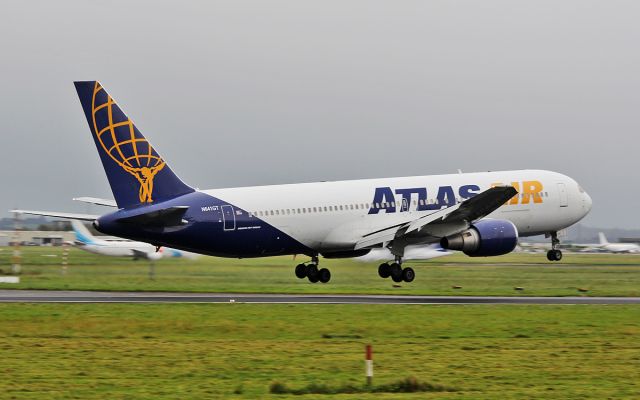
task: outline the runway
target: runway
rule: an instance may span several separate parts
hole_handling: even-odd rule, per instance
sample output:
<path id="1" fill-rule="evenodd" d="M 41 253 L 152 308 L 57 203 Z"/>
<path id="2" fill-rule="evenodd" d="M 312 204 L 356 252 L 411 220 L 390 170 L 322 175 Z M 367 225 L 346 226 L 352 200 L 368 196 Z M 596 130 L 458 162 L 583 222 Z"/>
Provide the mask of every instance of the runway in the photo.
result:
<path id="1" fill-rule="evenodd" d="M 553 305 L 606 304 L 640 304 L 640 297 L 527 297 L 523 296 L 505 297 L 470 296 L 408 296 L 386 295 L 329 295 L 307 294 L 249 294 L 203 293 L 149 292 L 113 292 L 71 291 L 17 290 L 0 290 L 0 302 L 11 303 L 228 303 L 233 304 L 242 303 L 265 304 L 383 304 L 406 305 L 439 305 L 508 304 Z"/>

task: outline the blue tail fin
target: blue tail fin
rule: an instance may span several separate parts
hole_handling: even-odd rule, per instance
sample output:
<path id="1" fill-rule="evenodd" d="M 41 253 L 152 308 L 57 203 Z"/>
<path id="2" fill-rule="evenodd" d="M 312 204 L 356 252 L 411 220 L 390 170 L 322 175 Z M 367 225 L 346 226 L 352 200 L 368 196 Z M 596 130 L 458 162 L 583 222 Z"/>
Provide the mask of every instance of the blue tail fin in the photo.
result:
<path id="1" fill-rule="evenodd" d="M 89 231 L 83 224 L 81 221 L 76 220 L 72 220 L 71 223 L 75 234 L 76 242 L 78 242 L 86 245 L 90 244 L 94 244 L 93 235 Z"/>
<path id="2" fill-rule="evenodd" d="M 173 172 L 156 151 L 97 81 L 83 81 L 74 83 L 112 190 L 114 197 L 119 208 L 125 208 L 170 199 L 193 191 L 193 189 L 182 182 Z"/>

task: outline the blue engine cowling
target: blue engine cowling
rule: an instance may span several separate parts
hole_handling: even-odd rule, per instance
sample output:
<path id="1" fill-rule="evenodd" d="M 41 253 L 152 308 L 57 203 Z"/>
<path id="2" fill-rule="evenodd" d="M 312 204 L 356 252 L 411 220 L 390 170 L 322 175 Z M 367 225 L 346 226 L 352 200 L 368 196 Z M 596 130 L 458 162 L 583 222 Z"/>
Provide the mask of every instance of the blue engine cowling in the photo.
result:
<path id="1" fill-rule="evenodd" d="M 512 222 L 505 220 L 488 219 L 479 221 L 472 225 L 469 229 L 457 234 L 442 238 L 440 243 L 442 248 L 446 249 L 463 251 L 467 255 L 473 257 L 497 256 L 509 253 L 515 249 L 518 241 L 518 232 L 516 227 Z"/>

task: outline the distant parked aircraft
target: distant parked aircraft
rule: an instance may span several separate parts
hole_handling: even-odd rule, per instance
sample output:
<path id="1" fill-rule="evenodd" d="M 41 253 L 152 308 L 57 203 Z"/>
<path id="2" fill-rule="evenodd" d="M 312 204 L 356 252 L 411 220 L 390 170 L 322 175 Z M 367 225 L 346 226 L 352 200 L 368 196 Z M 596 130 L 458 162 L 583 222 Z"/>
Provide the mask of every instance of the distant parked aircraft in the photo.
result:
<path id="1" fill-rule="evenodd" d="M 85 227 L 83 223 L 77 220 L 72 220 L 71 222 L 75 235 L 75 240 L 74 245 L 83 250 L 96 254 L 109 256 L 124 257 L 142 258 L 150 260 L 157 260 L 161 258 L 178 257 L 195 258 L 197 254 L 175 249 L 162 247 L 156 250 L 156 247 L 150 244 L 142 242 L 138 242 L 125 239 L 103 239 L 95 236 Z"/>
<path id="2" fill-rule="evenodd" d="M 606 237 L 603 232 L 599 232 L 599 245 L 596 245 L 596 247 L 605 251 L 615 253 L 640 253 L 640 245 L 633 243 L 609 243 Z"/>

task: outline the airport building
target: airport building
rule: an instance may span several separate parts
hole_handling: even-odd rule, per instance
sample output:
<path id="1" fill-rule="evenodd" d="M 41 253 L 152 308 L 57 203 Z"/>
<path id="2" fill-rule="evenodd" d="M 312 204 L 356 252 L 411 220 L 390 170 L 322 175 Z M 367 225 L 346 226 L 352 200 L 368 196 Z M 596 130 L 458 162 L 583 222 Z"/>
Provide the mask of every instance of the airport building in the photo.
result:
<path id="1" fill-rule="evenodd" d="M 73 242 L 75 239 L 75 234 L 71 231 L 0 231 L 0 246 L 7 246 L 16 241 L 23 245 L 46 246 L 60 246 L 66 241 Z"/>

